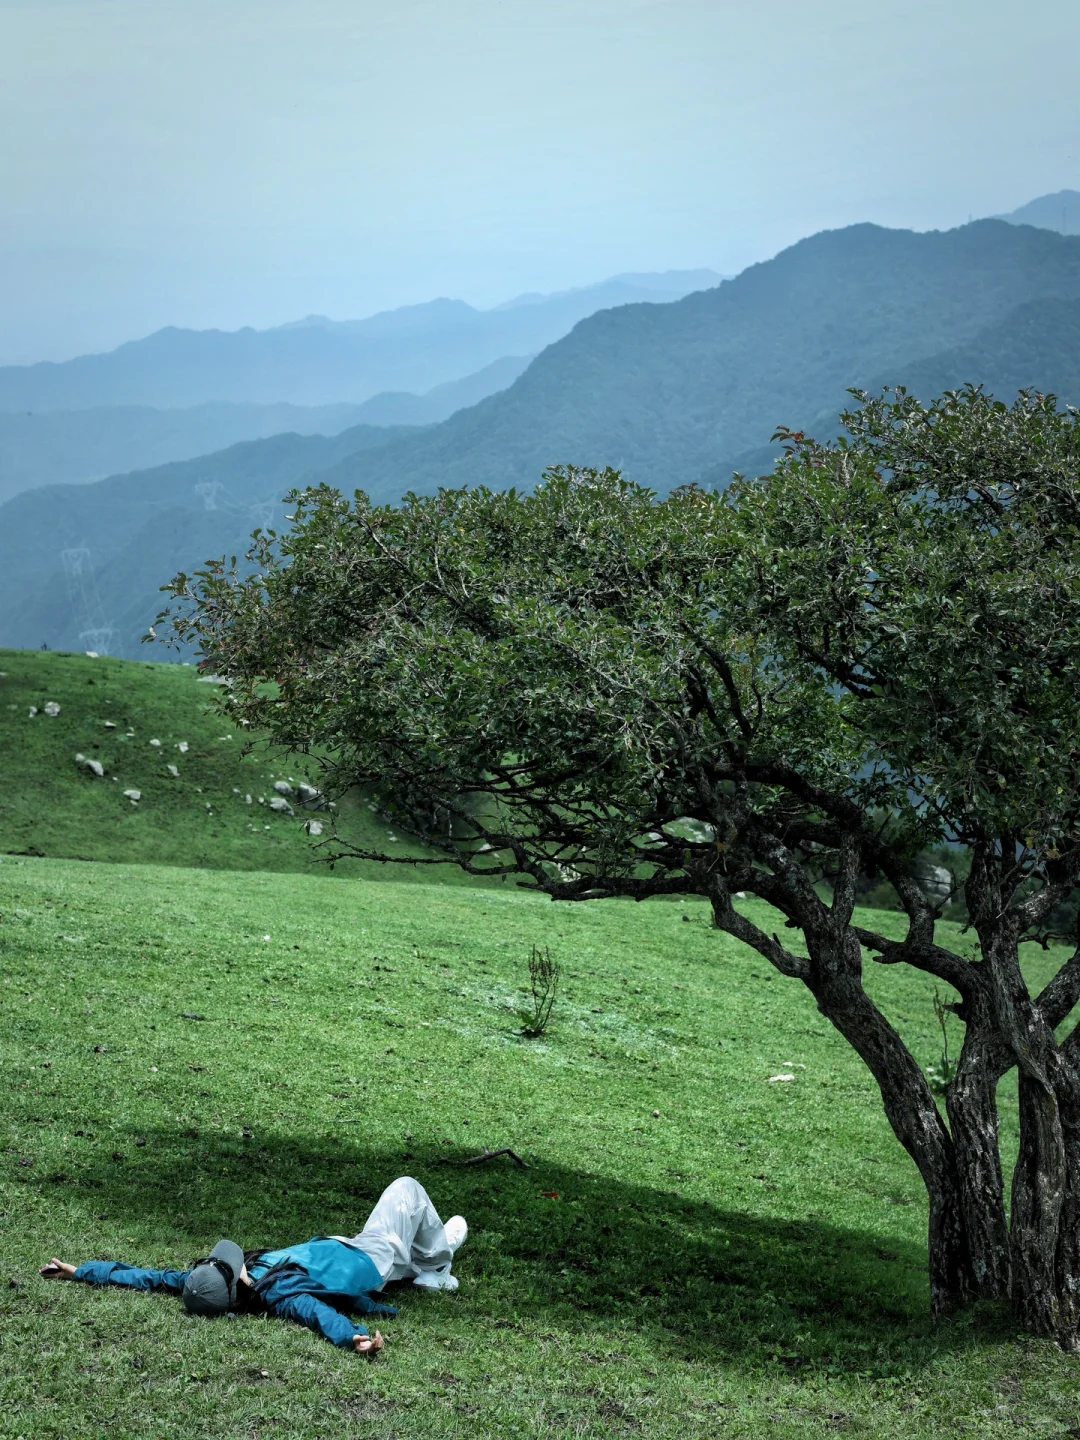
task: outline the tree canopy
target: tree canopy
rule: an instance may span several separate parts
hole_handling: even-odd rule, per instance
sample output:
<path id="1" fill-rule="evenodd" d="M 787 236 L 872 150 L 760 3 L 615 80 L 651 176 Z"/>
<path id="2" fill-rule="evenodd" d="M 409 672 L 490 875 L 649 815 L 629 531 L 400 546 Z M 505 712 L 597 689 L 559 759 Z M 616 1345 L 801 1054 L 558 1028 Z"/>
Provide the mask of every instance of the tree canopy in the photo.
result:
<path id="1" fill-rule="evenodd" d="M 1028 994 L 1017 953 L 1080 879 L 1078 532 L 1080 425 L 1051 398 L 1025 394 L 1010 408 L 972 388 L 924 407 L 905 394 L 860 399 L 843 440 L 823 446 L 791 432 L 774 474 L 714 492 L 684 486 L 663 498 L 613 472 L 556 467 L 533 494 L 460 489 L 381 508 L 321 486 L 298 494 L 290 533 L 257 535 L 250 574 L 222 561 L 175 581 L 175 630 L 234 682 L 227 701 L 235 719 L 287 746 L 325 756 L 330 786 L 367 785 L 385 811 L 453 864 L 505 875 L 566 901 L 695 893 L 710 899 L 716 924 L 756 948 L 781 974 L 802 982 L 875 1074 L 893 1130 L 917 1163 L 929 1192 L 931 1283 L 936 1308 L 1009 1294 L 1023 1323 L 1074 1344 L 1080 1319 L 1080 1069 L 1074 1041 L 1054 1034 L 1080 996 L 1080 959 L 1068 961 L 1041 997 Z M 966 1041 L 943 1115 L 915 1059 L 863 987 L 864 951 L 887 963 L 908 962 L 952 986 Z M 967 902 L 980 946 L 976 958 L 945 945 L 913 865 L 925 845 L 945 841 L 971 849 Z M 996 1082 L 1013 1064 L 1020 1069 L 1021 1143 L 1009 1228 L 997 1141 Z M 891 942 L 856 915 L 857 880 L 876 872 L 893 883 L 908 920 L 906 939 Z M 740 891 L 768 900 L 803 938 L 798 948 L 749 921 L 735 902 Z"/>

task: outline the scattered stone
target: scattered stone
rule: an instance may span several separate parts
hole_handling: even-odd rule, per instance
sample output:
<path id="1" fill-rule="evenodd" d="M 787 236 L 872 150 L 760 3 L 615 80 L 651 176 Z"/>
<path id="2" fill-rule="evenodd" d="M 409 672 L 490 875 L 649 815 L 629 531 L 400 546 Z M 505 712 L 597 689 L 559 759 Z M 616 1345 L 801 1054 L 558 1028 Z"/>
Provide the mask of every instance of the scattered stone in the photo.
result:
<path id="1" fill-rule="evenodd" d="M 305 827 L 309 835 L 314 836 L 320 836 L 323 832 L 323 823 L 317 820 L 308 820 Z"/>
<path id="2" fill-rule="evenodd" d="M 654 1109 L 652 1113 L 652 1118 L 661 1118 L 661 1113 L 658 1109 Z"/>
<path id="3" fill-rule="evenodd" d="M 88 658 L 99 658 L 99 652 L 87 651 L 83 654 Z"/>
<path id="4" fill-rule="evenodd" d="M 185 741 L 177 742 L 176 748 L 183 754 L 188 752 L 189 748 L 189 743 Z"/>
<path id="5" fill-rule="evenodd" d="M 148 742 L 151 746 L 156 748 L 160 748 L 162 742 L 158 738 L 153 738 Z"/>
<path id="6" fill-rule="evenodd" d="M 323 799 L 321 792 L 315 787 L 305 783 L 299 783 L 296 788 L 297 795 L 301 803 L 308 807 L 315 808 L 321 806 Z"/>
<path id="7" fill-rule="evenodd" d="M 207 1017 L 203 1014 L 194 1012 L 181 1012 L 181 1018 L 192 1021 L 205 1021 Z"/>
<path id="8" fill-rule="evenodd" d="M 168 764 L 167 769 L 171 776 L 175 778 L 179 778 L 180 774 L 178 767 L 172 764 Z"/>
<path id="9" fill-rule="evenodd" d="M 282 796 L 279 795 L 272 798 L 269 802 L 269 808 L 273 811 L 280 813 L 287 813 L 291 815 L 294 813 L 292 808 L 288 801 Z"/>
<path id="10" fill-rule="evenodd" d="M 29 709 L 29 718 L 35 718 L 38 714 L 38 707 L 32 705 Z"/>
<path id="11" fill-rule="evenodd" d="M 795 1078 L 794 1074 L 786 1073 L 770 1076 L 767 1083 L 788 1082 L 793 1081 Z"/>
<path id="12" fill-rule="evenodd" d="M 82 768 L 88 771 L 99 778 L 104 778 L 104 769 L 101 763 L 95 759 L 89 758 L 78 752 L 75 757 L 75 763 Z"/>
<path id="13" fill-rule="evenodd" d="M 245 803 L 250 806 L 253 802 L 251 794 L 245 794 Z"/>
<path id="14" fill-rule="evenodd" d="M 109 730 L 114 730 L 117 728 L 116 723 L 109 720 L 103 722 L 105 728 Z"/>
<path id="15" fill-rule="evenodd" d="M 279 780 L 274 783 L 273 788 L 280 796 L 290 797 L 294 794 L 293 786 L 284 780 Z"/>
<path id="16" fill-rule="evenodd" d="M 232 682 L 224 677 L 205 675 L 201 675 L 197 677 L 198 683 L 203 683 L 217 685 L 231 686 Z"/>
<path id="17" fill-rule="evenodd" d="M 44 707 L 44 712 L 46 716 L 53 717 L 57 716 L 60 712 L 61 707 L 56 701 L 48 701 Z"/>
<path id="18" fill-rule="evenodd" d="M 122 794 L 134 804 L 141 800 L 141 791 L 133 788 L 128 788 Z"/>

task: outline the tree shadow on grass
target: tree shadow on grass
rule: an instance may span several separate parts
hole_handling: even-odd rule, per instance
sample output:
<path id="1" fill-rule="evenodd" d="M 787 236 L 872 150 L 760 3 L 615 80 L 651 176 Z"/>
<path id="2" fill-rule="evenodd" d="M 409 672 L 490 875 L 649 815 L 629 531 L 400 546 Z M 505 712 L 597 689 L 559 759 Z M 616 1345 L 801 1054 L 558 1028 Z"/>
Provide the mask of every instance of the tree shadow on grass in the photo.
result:
<path id="1" fill-rule="evenodd" d="M 360 1229 L 381 1189 L 400 1173 L 413 1174 L 426 1185 L 442 1214 L 465 1213 L 471 1237 L 455 1268 L 464 1283 L 456 1299 L 482 1327 L 589 1332 L 591 1344 L 602 1343 L 597 1332 L 644 1329 L 678 1359 L 784 1367 L 789 1372 L 841 1370 L 879 1376 L 907 1371 L 970 1341 L 970 1324 L 933 1327 L 929 1321 L 925 1255 L 920 1246 L 902 1242 L 883 1248 L 881 1238 L 814 1220 L 789 1221 L 753 1215 L 541 1161 L 522 1171 L 507 1158 L 459 1169 L 439 1162 L 463 1158 L 459 1152 L 419 1146 L 414 1153 L 276 1136 L 243 1141 L 211 1133 L 162 1129 L 131 1138 L 120 1159 L 92 1158 L 79 1168 L 19 1175 L 41 1198 L 86 1225 L 86 1259 L 100 1251 L 103 1221 L 161 1225 L 156 1258 L 182 1267 L 225 1234 L 249 1249 Z M 406 1306 L 421 1298 L 404 1285 L 393 1298 Z M 999 1334 L 1000 1322 L 992 1316 L 981 1325 Z M 145 1256 L 110 1255 L 147 1264 Z"/>

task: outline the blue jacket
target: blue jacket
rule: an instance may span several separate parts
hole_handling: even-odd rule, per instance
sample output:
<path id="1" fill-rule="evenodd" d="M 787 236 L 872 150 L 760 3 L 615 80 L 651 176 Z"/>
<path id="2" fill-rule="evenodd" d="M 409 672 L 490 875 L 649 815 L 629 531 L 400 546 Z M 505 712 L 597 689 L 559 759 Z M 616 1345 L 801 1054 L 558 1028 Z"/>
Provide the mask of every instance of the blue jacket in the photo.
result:
<path id="1" fill-rule="evenodd" d="M 384 1284 L 372 1260 L 362 1251 L 326 1237 L 316 1237 L 307 1243 L 257 1255 L 247 1266 L 254 1294 L 270 1314 L 301 1323 L 341 1348 L 351 1349 L 354 1335 L 368 1335 L 367 1328 L 348 1319 L 349 1312 L 393 1318 L 397 1309 L 375 1302 L 370 1296 Z M 144 1269 L 117 1262 L 89 1262 L 76 1270 L 73 1279 L 96 1286 L 117 1285 L 139 1290 L 181 1294 L 189 1271 Z"/>

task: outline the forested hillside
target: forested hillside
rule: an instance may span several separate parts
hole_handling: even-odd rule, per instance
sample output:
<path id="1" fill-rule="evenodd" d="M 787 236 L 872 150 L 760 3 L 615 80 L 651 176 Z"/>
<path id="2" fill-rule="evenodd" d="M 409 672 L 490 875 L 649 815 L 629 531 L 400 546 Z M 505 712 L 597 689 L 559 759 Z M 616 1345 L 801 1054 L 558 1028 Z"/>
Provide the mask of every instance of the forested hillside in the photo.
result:
<path id="1" fill-rule="evenodd" d="M 419 432 L 348 431 L 333 441 L 286 436 L 179 465 L 81 487 L 32 492 L 0 508 L 0 644 L 132 651 L 159 604 L 158 586 L 179 568 L 190 569 L 212 554 L 240 552 L 251 525 L 282 511 L 274 504 L 292 486 L 315 474 L 349 493 L 359 486 L 381 502 L 444 485 L 530 486 L 550 463 L 611 464 L 660 489 L 707 477 L 724 484 L 734 469 L 770 464 L 769 438 L 776 426 L 832 427 L 851 387 L 904 383 L 926 395 L 971 379 L 1010 397 L 1023 384 L 1080 397 L 1080 239 L 998 221 L 981 221 L 954 231 L 919 234 L 864 225 L 814 236 L 720 286 L 667 305 L 631 305 L 595 314 L 540 354 L 510 388 Z M 93 629 L 112 633 L 98 646 L 83 638 Z M 72 578 L 70 552 L 79 552 L 82 573 Z"/>

